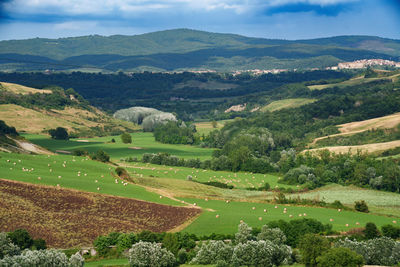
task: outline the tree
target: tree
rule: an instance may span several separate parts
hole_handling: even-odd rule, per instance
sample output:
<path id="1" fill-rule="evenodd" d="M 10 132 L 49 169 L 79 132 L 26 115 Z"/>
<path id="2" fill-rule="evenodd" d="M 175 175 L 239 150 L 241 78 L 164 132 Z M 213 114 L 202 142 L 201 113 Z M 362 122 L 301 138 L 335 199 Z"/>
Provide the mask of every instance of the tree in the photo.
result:
<path id="1" fill-rule="evenodd" d="M 252 235 L 251 236 L 252 228 L 247 225 L 247 224 L 243 222 L 241 223 L 240 223 L 238 227 L 238 231 L 235 235 L 235 241 L 237 244 L 242 243 L 244 243 L 250 240 Z"/>
<path id="2" fill-rule="evenodd" d="M 23 229 L 18 229 L 13 232 L 8 233 L 8 237 L 12 242 L 13 243 L 23 250 L 25 249 L 29 249 L 33 244 L 33 240 L 27 230 Z"/>
<path id="3" fill-rule="evenodd" d="M 347 248 L 340 247 L 338 248 L 334 248 L 329 250 L 328 252 L 317 258 L 318 267 L 359 267 L 364 265 L 364 260 L 362 256 L 351 250 Z"/>
<path id="4" fill-rule="evenodd" d="M 51 136 L 51 138 L 58 140 L 67 140 L 69 139 L 69 135 L 68 134 L 67 129 L 66 129 L 62 127 L 58 127 L 55 129 L 51 129 L 48 131 Z"/>
<path id="5" fill-rule="evenodd" d="M 258 240 L 268 240 L 278 245 L 284 244 L 286 241 L 286 237 L 282 230 L 278 228 L 269 228 L 268 225 L 264 225 L 261 229 L 261 232 L 258 234 L 257 239 Z"/>
<path id="6" fill-rule="evenodd" d="M 320 256 L 330 248 L 330 245 L 327 239 L 324 237 L 312 234 L 307 234 L 303 236 L 304 237 L 300 240 L 299 247 L 302 256 L 302 260 L 303 262 L 307 267 L 312 266 L 317 266 L 317 258 Z"/>
<path id="7" fill-rule="evenodd" d="M 163 245 L 167 250 L 171 252 L 176 256 L 179 250 L 179 244 L 178 239 L 176 235 L 172 233 L 167 233 L 164 237 L 163 242 L 162 240 Z"/>
<path id="8" fill-rule="evenodd" d="M 20 249 L 17 245 L 13 244 L 11 240 L 8 237 L 6 233 L 0 232 L 0 259 L 1 259 L 5 256 L 10 256 L 17 255 L 20 253 Z"/>
<path id="9" fill-rule="evenodd" d="M 212 126 L 212 128 L 215 128 L 213 129 L 217 128 L 217 122 L 215 120 L 211 122 Z"/>
<path id="10" fill-rule="evenodd" d="M 355 203 L 354 207 L 356 211 L 358 211 L 368 213 L 369 211 L 369 209 L 365 201 L 363 200 L 359 201 L 355 201 Z"/>
<path id="11" fill-rule="evenodd" d="M 174 266 L 176 261 L 175 256 L 164 248 L 161 248 L 161 245 L 156 243 L 144 242 L 140 241 L 132 246 L 132 247 L 129 251 L 129 260 L 130 266 L 134 267 L 149 266 L 159 267 L 166 266 L 164 267 L 170 266 Z"/>
<path id="12" fill-rule="evenodd" d="M 124 133 L 119 137 L 121 137 L 121 141 L 125 144 L 132 143 L 132 138 L 130 134 L 128 133 Z"/>
<path id="13" fill-rule="evenodd" d="M 379 237 L 380 234 L 378 229 L 376 225 L 374 223 L 370 222 L 369 221 L 366 225 L 364 232 L 366 238 L 368 239 L 372 239 L 378 237 Z"/>

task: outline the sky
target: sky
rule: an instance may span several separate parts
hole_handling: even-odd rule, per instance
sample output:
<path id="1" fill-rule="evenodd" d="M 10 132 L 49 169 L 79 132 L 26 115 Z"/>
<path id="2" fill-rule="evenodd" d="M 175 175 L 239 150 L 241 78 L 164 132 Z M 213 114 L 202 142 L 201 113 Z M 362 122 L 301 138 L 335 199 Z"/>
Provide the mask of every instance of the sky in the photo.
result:
<path id="1" fill-rule="evenodd" d="M 52 38 L 71 37 L 96 34 L 106 36 L 118 34 L 129 35 L 134 35 L 170 29 L 185 28 L 223 33 L 233 33 L 253 37 L 294 40 L 299 39 L 306 39 L 344 35 L 370 35 L 396 39 L 400 39 L 400 0 L 86 0 L 0 0 L 0 40 L 36 38 Z"/>

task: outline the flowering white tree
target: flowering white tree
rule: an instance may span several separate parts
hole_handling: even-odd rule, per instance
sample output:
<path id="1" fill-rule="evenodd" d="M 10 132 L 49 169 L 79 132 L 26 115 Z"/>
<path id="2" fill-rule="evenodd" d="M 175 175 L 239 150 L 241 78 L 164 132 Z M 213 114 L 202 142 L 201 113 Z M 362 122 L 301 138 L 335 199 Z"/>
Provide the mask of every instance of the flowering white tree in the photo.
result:
<path id="1" fill-rule="evenodd" d="M 231 259 L 233 251 L 233 247 L 229 244 L 227 244 L 222 241 L 210 241 L 208 242 L 203 244 L 199 247 L 196 249 L 198 250 L 196 255 L 194 259 L 193 257 L 192 263 L 197 264 L 214 264 L 218 262 L 224 262 L 229 263 Z"/>
<path id="2" fill-rule="evenodd" d="M 160 244 L 149 242 L 144 242 L 140 241 L 132 246 L 132 247 L 129 251 L 129 258 L 130 266 L 137 267 L 152 266 L 157 267 L 161 267 L 174 266 L 176 260 L 173 254 L 164 248 L 162 248 Z"/>
<path id="3" fill-rule="evenodd" d="M 400 242 L 397 242 L 390 238 L 386 237 L 380 237 L 382 238 L 377 238 L 366 241 L 362 241 L 360 242 L 347 239 L 339 241 L 334 245 L 337 247 L 345 247 L 350 249 L 361 255 L 365 259 L 366 264 L 373 265 L 392 265 L 396 264 L 400 262 Z"/>
<path id="4" fill-rule="evenodd" d="M 20 250 L 18 246 L 14 245 L 10 239 L 8 238 L 6 233 L 1 232 L 0 235 L 0 259 L 7 255 L 9 256 L 18 255 L 20 252 Z"/>
<path id="5" fill-rule="evenodd" d="M 264 225 L 263 227 L 262 225 L 261 231 L 257 236 L 257 240 L 264 240 L 264 241 L 268 240 L 274 243 L 274 244 L 281 245 L 285 243 L 287 239 L 285 235 L 281 229 L 277 228 L 270 228 L 266 225 Z"/>
<path id="6" fill-rule="evenodd" d="M 244 243 L 250 240 L 252 236 L 251 234 L 252 228 L 248 226 L 245 222 L 241 222 L 238 227 L 238 231 L 235 235 L 235 241 L 237 244 Z"/>

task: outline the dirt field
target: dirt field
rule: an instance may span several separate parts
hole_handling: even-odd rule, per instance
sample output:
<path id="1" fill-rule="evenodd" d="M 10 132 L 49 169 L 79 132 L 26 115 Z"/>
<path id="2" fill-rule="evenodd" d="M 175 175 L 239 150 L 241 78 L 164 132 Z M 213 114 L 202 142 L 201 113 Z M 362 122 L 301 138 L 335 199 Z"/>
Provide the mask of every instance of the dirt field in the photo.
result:
<path id="1" fill-rule="evenodd" d="M 175 207 L 135 200 L 127 198 L 117 197 L 57 188 L 23 183 L 0 179 L 0 231 L 11 231 L 21 228 L 26 229 L 33 237 L 45 239 L 49 247 L 66 248 L 92 244 L 93 240 L 98 236 L 114 231 L 126 232 L 146 230 L 161 232 L 172 230 L 201 213 L 201 209 L 182 207 Z"/>

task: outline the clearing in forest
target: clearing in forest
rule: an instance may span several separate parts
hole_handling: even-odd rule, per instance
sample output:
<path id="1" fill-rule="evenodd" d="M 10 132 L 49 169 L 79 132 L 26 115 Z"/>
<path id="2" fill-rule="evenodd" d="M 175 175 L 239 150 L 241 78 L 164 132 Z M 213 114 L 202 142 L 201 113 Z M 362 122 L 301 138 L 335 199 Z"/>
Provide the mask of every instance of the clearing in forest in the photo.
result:
<path id="1" fill-rule="evenodd" d="M 261 108 L 260 111 L 264 111 L 263 112 L 267 111 L 272 112 L 283 109 L 299 107 L 316 101 L 316 99 L 302 98 L 293 98 L 289 99 L 286 99 L 275 101 Z"/>

